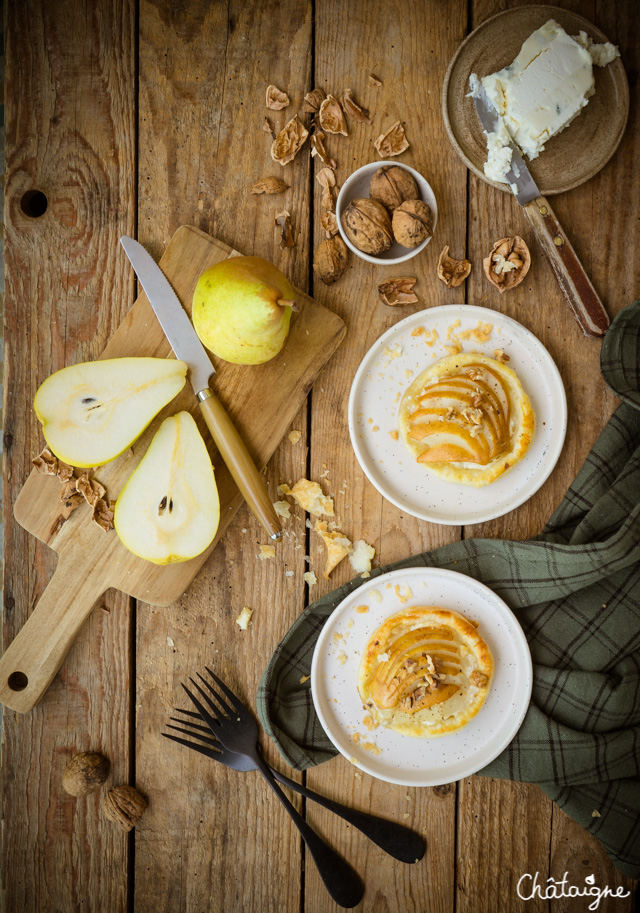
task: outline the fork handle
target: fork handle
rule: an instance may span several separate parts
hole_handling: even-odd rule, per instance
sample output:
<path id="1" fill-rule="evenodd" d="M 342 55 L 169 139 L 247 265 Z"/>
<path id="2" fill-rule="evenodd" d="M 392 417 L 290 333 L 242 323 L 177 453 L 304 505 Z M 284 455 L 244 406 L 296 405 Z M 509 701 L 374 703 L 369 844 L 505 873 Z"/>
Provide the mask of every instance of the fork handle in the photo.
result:
<path id="1" fill-rule="evenodd" d="M 274 776 L 279 782 L 341 817 L 359 830 L 391 856 L 405 863 L 414 863 L 423 858 L 426 848 L 425 841 L 417 833 L 406 827 L 391 821 L 350 808 L 310 790 L 276 771 L 271 769 Z"/>
<path id="2" fill-rule="evenodd" d="M 362 884 L 358 876 L 336 851 L 329 846 L 304 820 L 278 785 L 272 772 L 260 754 L 256 752 L 255 760 L 258 767 L 273 791 L 280 800 L 298 829 L 316 864 L 320 876 L 332 899 L 339 905 L 346 908 L 352 908 L 361 901 L 364 891 Z"/>

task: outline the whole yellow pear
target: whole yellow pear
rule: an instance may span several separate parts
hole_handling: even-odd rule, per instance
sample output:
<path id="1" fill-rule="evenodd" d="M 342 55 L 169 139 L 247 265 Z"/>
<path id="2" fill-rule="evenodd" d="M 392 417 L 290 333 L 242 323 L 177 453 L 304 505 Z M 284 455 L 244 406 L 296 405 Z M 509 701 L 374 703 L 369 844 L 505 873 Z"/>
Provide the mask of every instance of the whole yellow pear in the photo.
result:
<path id="1" fill-rule="evenodd" d="M 199 279 L 194 292 L 192 315 L 194 327 L 202 343 L 214 354 L 231 363 L 249 365 L 264 363 L 278 354 L 284 346 L 289 330 L 292 309 L 296 309 L 295 291 L 285 276 L 271 263 L 261 257 L 232 257 L 216 264 L 204 272 Z"/>

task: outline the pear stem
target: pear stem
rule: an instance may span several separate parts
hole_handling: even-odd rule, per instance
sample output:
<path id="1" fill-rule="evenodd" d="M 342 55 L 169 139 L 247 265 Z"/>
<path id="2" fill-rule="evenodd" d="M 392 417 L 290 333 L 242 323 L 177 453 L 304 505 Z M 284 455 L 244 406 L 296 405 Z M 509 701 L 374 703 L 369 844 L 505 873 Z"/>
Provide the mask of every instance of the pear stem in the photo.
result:
<path id="1" fill-rule="evenodd" d="M 283 307 L 289 306 L 292 310 L 292 311 L 296 312 L 300 309 L 296 301 L 282 298 L 277 300 L 277 304 Z"/>

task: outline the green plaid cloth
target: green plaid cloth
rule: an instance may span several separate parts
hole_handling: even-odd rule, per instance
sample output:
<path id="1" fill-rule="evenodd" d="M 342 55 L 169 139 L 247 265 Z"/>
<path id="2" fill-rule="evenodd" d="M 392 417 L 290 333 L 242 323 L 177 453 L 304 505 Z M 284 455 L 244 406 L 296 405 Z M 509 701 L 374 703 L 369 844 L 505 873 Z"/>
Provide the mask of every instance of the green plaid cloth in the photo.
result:
<path id="1" fill-rule="evenodd" d="M 537 783 L 563 810 L 599 839 L 616 866 L 634 879 L 640 876 L 640 309 L 639 300 L 619 314 L 602 342 L 601 367 L 606 382 L 623 401 L 608 423 L 568 492 L 541 535 L 525 542 L 482 539 L 460 541 L 374 571 L 372 577 L 398 568 L 437 567 L 464 573 L 488 585 L 510 606 L 524 629 L 534 662 L 533 698 L 520 731 L 503 753 L 479 773 L 483 775 Z M 300 678 L 309 675 L 316 640 L 326 620 L 345 597 L 364 582 L 358 577 L 308 607 L 285 636 L 270 661 L 258 689 L 258 709 L 262 723 L 289 765 L 301 770 L 330 759 L 337 753 L 321 726 L 315 712 L 308 683 L 300 684 Z"/>

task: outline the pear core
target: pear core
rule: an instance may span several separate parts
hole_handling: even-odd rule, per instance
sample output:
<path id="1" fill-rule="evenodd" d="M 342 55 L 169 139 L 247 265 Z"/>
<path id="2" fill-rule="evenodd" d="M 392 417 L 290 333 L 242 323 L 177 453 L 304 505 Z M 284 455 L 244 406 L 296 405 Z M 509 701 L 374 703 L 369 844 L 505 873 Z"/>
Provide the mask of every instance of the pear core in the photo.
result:
<path id="1" fill-rule="evenodd" d="M 231 257 L 214 265 L 203 273 L 199 279 L 194 292 L 192 315 L 194 327 L 202 343 L 214 354 L 230 363 L 248 365 L 261 364 L 273 358 L 282 350 L 288 335 L 292 310 L 296 308 L 296 292 L 285 276 L 271 262 L 259 257 Z"/>

